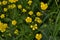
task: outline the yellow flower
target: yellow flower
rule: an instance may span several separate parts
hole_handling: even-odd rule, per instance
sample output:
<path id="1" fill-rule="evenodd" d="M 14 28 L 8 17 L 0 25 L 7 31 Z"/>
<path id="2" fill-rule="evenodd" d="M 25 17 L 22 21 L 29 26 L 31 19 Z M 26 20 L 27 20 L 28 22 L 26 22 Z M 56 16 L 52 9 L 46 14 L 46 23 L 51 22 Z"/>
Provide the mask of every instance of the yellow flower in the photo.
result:
<path id="1" fill-rule="evenodd" d="M 33 3 L 31 2 L 33 1 L 29 0 L 28 3 L 30 5 Z"/>
<path id="2" fill-rule="evenodd" d="M 8 9 L 12 8 L 11 7 L 11 5 L 8 5 Z"/>
<path id="3" fill-rule="evenodd" d="M 18 9 L 22 9 L 22 5 L 18 5 Z"/>
<path id="4" fill-rule="evenodd" d="M 13 9 L 13 6 L 12 5 L 8 5 L 9 10 L 10 9 Z"/>
<path id="5" fill-rule="evenodd" d="M 2 5 L 2 2 L 0 0 L 0 5 Z"/>
<path id="6" fill-rule="evenodd" d="M 32 18 L 28 17 L 24 20 L 28 23 L 31 23 L 32 22 Z"/>
<path id="7" fill-rule="evenodd" d="M 11 9 L 16 8 L 16 5 L 14 4 L 12 4 L 7 6 L 9 7 L 7 8 Z"/>
<path id="8" fill-rule="evenodd" d="M 3 24 L 0 20 L 0 30 L 1 32 L 3 28 Z"/>
<path id="9" fill-rule="evenodd" d="M 33 15 L 33 11 L 29 11 L 28 15 L 29 13 L 29 15 Z"/>
<path id="10" fill-rule="evenodd" d="M 41 16 L 42 15 L 41 12 L 37 12 L 36 14 L 37 16 Z"/>
<path id="11" fill-rule="evenodd" d="M 17 21 L 16 20 L 12 20 L 12 25 L 16 25 L 17 23 Z"/>
<path id="12" fill-rule="evenodd" d="M 41 6 L 40 6 L 42 10 L 46 10 L 48 8 L 48 4 L 46 2 L 45 4 L 42 2 L 41 1 Z"/>
<path id="13" fill-rule="evenodd" d="M 42 34 L 36 34 L 35 38 L 38 40 L 41 40 L 42 36 Z"/>
<path id="14" fill-rule="evenodd" d="M 1 32 L 5 32 L 6 30 L 7 27 L 8 29 L 8 25 L 5 23 L 4 25 L 1 21 L 0 24 L 0 30 Z"/>
<path id="15" fill-rule="evenodd" d="M 36 17 L 35 20 L 36 22 L 41 23 L 42 23 L 42 20 L 38 17 Z"/>
<path id="16" fill-rule="evenodd" d="M 33 29 L 31 30 L 36 30 L 38 28 L 37 25 L 37 24 L 29 26 Z"/>
<path id="17" fill-rule="evenodd" d="M 5 18 L 5 14 L 1 14 L 0 18 L 1 16 L 1 18 Z"/>
<path id="18" fill-rule="evenodd" d="M 17 32 L 19 32 L 17 28 L 14 32 L 14 34 L 18 35 L 19 33 Z"/>
<path id="19" fill-rule="evenodd" d="M 3 26 L 4 28 L 8 28 L 8 24 L 4 23 Z"/>
<path id="20" fill-rule="evenodd" d="M 13 3 L 11 6 L 12 9 L 16 7 L 15 3 L 14 5 Z"/>
<path id="21" fill-rule="evenodd" d="M 25 13 L 25 12 L 28 10 L 24 9 L 21 11 Z"/>
<path id="22" fill-rule="evenodd" d="M 15 3 L 19 0 L 9 0 L 10 3 Z"/>
<path id="23" fill-rule="evenodd" d="M 4 8 L 5 13 L 8 9 L 6 8 Z"/>
<path id="24" fill-rule="evenodd" d="M 7 1 L 2 1 L 2 4 L 5 5 L 7 4 Z"/>

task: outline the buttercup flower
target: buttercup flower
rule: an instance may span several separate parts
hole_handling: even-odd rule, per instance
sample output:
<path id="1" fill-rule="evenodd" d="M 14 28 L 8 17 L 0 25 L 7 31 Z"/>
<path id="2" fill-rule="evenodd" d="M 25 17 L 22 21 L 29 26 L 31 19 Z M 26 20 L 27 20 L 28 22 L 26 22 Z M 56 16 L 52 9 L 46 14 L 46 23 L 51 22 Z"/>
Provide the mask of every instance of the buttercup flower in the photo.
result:
<path id="1" fill-rule="evenodd" d="M 25 12 L 28 10 L 24 9 L 21 11 L 25 13 Z"/>
<path id="2" fill-rule="evenodd" d="M 10 3 L 15 3 L 19 0 L 9 0 Z"/>
<path id="3" fill-rule="evenodd" d="M 36 34 L 35 38 L 38 40 L 41 40 L 42 36 L 42 34 Z"/>
<path id="4" fill-rule="evenodd" d="M 1 16 L 1 18 L 5 18 L 5 14 L 1 14 L 0 18 Z"/>
<path id="5" fill-rule="evenodd" d="M 12 4 L 7 6 L 9 7 L 7 8 L 11 9 L 16 8 L 16 5 L 14 4 Z"/>
<path id="6" fill-rule="evenodd" d="M 8 24 L 4 23 L 3 27 L 4 25 L 4 28 L 8 28 Z"/>
<path id="7" fill-rule="evenodd" d="M 12 25 L 16 25 L 17 23 L 17 21 L 16 20 L 12 20 Z"/>
<path id="8" fill-rule="evenodd" d="M 37 24 L 29 26 L 33 29 L 31 30 L 36 30 L 38 28 L 37 25 Z"/>
<path id="9" fill-rule="evenodd" d="M 29 13 L 29 15 L 33 15 L 33 11 L 29 11 L 28 15 Z"/>
<path id="10" fill-rule="evenodd" d="M 15 3 L 14 5 L 13 3 L 11 6 L 12 9 L 16 7 Z"/>
<path id="11" fill-rule="evenodd" d="M 7 1 L 2 1 L 2 4 L 5 5 L 7 4 Z"/>
<path id="12" fill-rule="evenodd" d="M 2 32 L 6 30 L 2 30 L 3 28 L 3 24 L 0 20 L 0 31 Z"/>
<path id="13" fill-rule="evenodd" d="M 37 16 L 41 16 L 43 14 L 41 12 L 37 12 L 36 14 Z"/>
<path id="14" fill-rule="evenodd" d="M 46 3 L 41 2 L 41 6 L 40 6 L 42 10 L 46 10 L 48 8 L 48 4 Z"/>
<path id="15" fill-rule="evenodd" d="M 17 32 L 19 32 L 17 28 L 14 32 L 14 34 L 18 35 L 19 33 Z"/>
<path id="16" fill-rule="evenodd" d="M 32 22 L 32 18 L 28 17 L 24 20 L 28 23 L 31 23 Z"/>
<path id="17" fill-rule="evenodd" d="M 35 21 L 39 23 L 42 23 L 42 21 L 39 17 L 35 17 Z"/>
<path id="18" fill-rule="evenodd" d="M 22 5 L 18 5 L 18 9 L 22 9 Z"/>
<path id="19" fill-rule="evenodd" d="M 4 8 L 5 13 L 8 9 L 6 8 Z"/>
<path id="20" fill-rule="evenodd" d="M 31 2 L 33 1 L 29 0 L 28 3 L 30 5 L 33 3 Z"/>
<path id="21" fill-rule="evenodd" d="M 7 27 L 8 29 L 8 25 L 5 23 L 4 25 L 0 20 L 0 30 L 1 32 L 5 32 L 6 30 Z"/>
<path id="22" fill-rule="evenodd" d="M 11 7 L 11 5 L 8 5 L 8 9 L 12 8 Z"/>

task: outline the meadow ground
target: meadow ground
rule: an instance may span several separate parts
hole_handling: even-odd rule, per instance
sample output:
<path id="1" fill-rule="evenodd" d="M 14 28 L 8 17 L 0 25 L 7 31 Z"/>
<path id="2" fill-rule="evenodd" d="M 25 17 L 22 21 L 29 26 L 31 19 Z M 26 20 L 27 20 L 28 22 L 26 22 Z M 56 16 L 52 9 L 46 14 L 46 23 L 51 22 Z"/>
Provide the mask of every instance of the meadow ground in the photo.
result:
<path id="1" fill-rule="evenodd" d="M 60 0 L 0 0 L 0 40 L 60 40 Z"/>

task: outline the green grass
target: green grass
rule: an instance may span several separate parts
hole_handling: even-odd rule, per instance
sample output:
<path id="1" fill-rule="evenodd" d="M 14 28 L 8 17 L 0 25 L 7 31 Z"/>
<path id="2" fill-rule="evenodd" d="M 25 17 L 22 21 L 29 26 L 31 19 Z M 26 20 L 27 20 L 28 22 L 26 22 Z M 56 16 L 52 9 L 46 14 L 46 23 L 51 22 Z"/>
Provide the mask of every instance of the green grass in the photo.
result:
<path id="1" fill-rule="evenodd" d="M 28 11 L 26 13 L 22 13 L 22 11 L 17 8 L 17 7 L 13 9 L 10 9 L 6 12 L 3 11 L 3 8 L 8 7 L 6 6 L 13 3 L 9 3 L 7 5 L 3 5 L 1 6 L 0 4 L 0 15 L 3 14 L 4 14 L 7 16 L 3 19 L 0 18 L 0 21 L 4 22 L 2 23 L 7 23 L 8 24 L 8 28 L 4 33 L 0 32 L 0 40 L 36 40 L 35 36 L 37 33 L 41 33 L 42 35 L 42 39 L 40 40 L 60 40 L 60 0 L 45 0 L 47 1 L 43 0 L 32 0 L 33 2 L 31 6 L 29 7 L 31 8 L 26 8 L 30 6 L 27 4 L 28 0 L 20 0 L 16 3 L 13 4 L 16 4 L 16 6 L 19 4 L 21 4 L 23 7 L 24 8 Z M 34 13 L 38 12 L 39 11 L 44 15 L 42 16 L 41 17 L 41 18 L 43 22 L 42 24 L 38 24 L 37 22 L 38 26 L 38 29 L 34 31 L 29 27 L 30 25 L 35 23 L 34 20 L 33 23 L 29 23 L 29 24 L 25 22 L 25 18 L 28 16 L 32 17 L 33 20 L 35 17 L 36 17 L 35 14 L 32 16 L 28 15 L 28 13 L 31 9 Z M 48 6 L 47 10 L 44 11 L 40 9 L 39 5 L 41 1 L 42 1 L 48 4 Z M 17 21 L 17 25 L 13 26 L 11 23 L 12 19 L 13 21 L 15 19 Z M 19 31 L 19 35 L 15 35 L 14 32 L 15 29 L 18 29 Z M 10 32 L 11 36 L 8 35 Z M 1 1 L 3 0 L 0 0 Z M 16 28 L 16 26 L 17 26 L 17 27 Z M 5 36 L 2 36 L 3 35 Z"/>

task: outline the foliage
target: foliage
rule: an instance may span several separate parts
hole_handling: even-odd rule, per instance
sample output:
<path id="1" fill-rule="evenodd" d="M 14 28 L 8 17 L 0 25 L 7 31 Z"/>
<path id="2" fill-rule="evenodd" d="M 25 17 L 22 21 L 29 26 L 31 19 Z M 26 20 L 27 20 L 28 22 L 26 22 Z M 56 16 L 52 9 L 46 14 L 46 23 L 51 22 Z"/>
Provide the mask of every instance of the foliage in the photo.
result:
<path id="1" fill-rule="evenodd" d="M 60 0 L 0 0 L 0 40 L 39 40 L 37 39 L 42 40 L 60 40 Z M 37 35 L 41 34 L 38 38 L 38 35 L 36 38 L 36 34 L 39 34 Z M 8 26 L 8 28 L 2 28 L 5 27 Z M 4 24 L 8 24 L 6 25 L 4 27 Z"/>

